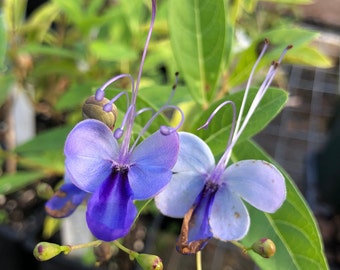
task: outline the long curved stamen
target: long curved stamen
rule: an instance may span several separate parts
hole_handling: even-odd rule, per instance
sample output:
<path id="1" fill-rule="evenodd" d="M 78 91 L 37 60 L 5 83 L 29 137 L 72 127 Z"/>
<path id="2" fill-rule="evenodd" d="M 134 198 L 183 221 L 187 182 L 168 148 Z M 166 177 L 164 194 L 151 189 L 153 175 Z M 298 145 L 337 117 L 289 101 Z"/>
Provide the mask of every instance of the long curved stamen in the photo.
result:
<path id="1" fill-rule="evenodd" d="M 131 113 L 134 113 L 134 108 L 133 106 L 129 106 L 125 115 L 122 122 L 121 127 L 117 128 L 114 132 L 114 136 L 116 139 L 120 139 L 124 133 L 124 128 L 126 125 L 131 116 L 130 117 Z"/>
<path id="2" fill-rule="evenodd" d="M 224 166 L 227 166 L 227 164 L 231 155 L 232 149 L 246 127 L 251 117 L 268 89 L 276 74 L 279 66 L 284 56 L 287 52 L 288 50 L 292 48 L 292 45 L 288 45 L 282 53 L 279 59 L 280 60 L 276 62 L 274 61 L 270 67 L 266 77 L 260 87 L 242 123 L 241 127 L 237 130 L 236 130 L 232 140 L 227 150 L 223 156 L 226 155 L 224 163 Z M 241 116 L 238 117 L 241 118 Z"/>
<path id="3" fill-rule="evenodd" d="M 124 119 L 123 119 L 121 127 L 117 128 L 114 133 L 114 137 L 117 139 L 120 139 L 122 136 L 124 132 L 124 127 L 126 123 L 128 118 L 129 118 L 129 114 L 131 113 L 132 109 L 132 107 L 129 107 L 126 114 L 125 115 Z M 135 116 L 139 115 L 147 111 L 155 111 L 151 108 L 144 108 L 135 113 Z"/>
<path id="4" fill-rule="evenodd" d="M 219 177 L 216 175 L 216 178 L 213 174 L 219 174 L 223 172 L 225 165 L 225 161 L 226 163 L 229 158 L 230 154 L 229 153 L 231 148 L 230 146 L 234 137 L 235 130 L 236 124 L 236 107 L 235 103 L 229 100 L 222 102 L 216 109 L 215 109 L 206 122 L 206 123 L 199 128 L 197 129 L 206 129 L 207 127 L 220 109 L 226 105 L 230 105 L 232 106 L 233 114 L 232 124 L 228 141 L 225 151 L 221 158 L 216 166 L 215 172 L 212 173 L 211 177 L 216 179 Z"/>
<path id="5" fill-rule="evenodd" d="M 136 112 L 136 116 L 140 115 L 145 112 L 148 111 L 153 111 L 151 112 L 155 113 L 155 110 L 152 108 L 146 107 L 148 108 L 145 108 L 141 109 Z"/>
<path id="6" fill-rule="evenodd" d="M 284 56 L 287 52 L 288 50 L 292 48 L 292 45 L 290 45 L 285 48 L 277 62 L 274 61 L 270 67 L 266 77 L 260 87 L 249 109 L 239 130 L 236 131 L 233 140 L 236 144 L 236 142 L 245 128 L 254 112 L 268 89 L 274 78 L 277 72 L 279 66 Z"/>
<path id="7" fill-rule="evenodd" d="M 129 148 L 130 140 L 132 133 L 132 129 L 134 121 L 136 114 L 136 104 L 137 96 L 143 68 L 146 56 L 147 50 L 151 37 L 155 20 L 156 12 L 156 0 L 152 0 L 152 13 L 150 25 L 146 41 L 144 47 L 140 65 L 137 78 L 136 84 L 132 92 L 131 104 L 131 108 L 127 118 L 126 123 L 127 128 L 122 143 L 121 147 L 121 151 L 122 159 L 124 159 L 129 152 Z"/>
<path id="8" fill-rule="evenodd" d="M 170 104 L 172 100 L 176 89 L 178 84 L 179 76 L 179 72 L 176 72 L 175 75 L 175 82 L 172 87 L 172 90 L 167 102 L 166 101 L 166 105 L 169 105 Z"/>
<path id="9" fill-rule="evenodd" d="M 122 95 L 125 95 L 127 99 L 127 109 L 129 106 L 129 97 L 127 92 L 123 91 L 122 91 L 113 98 L 107 103 L 103 106 L 103 110 L 107 112 L 111 112 L 112 110 L 113 103 L 119 99 Z"/>
<path id="10" fill-rule="evenodd" d="M 142 74 L 142 72 L 146 56 L 147 50 L 151 37 L 155 20 L 156 12 L 156 0 L 152 0 L 152 9 L 151 20 L 149 29 L 143 52 L 140 65 L 136 83 L 135 91 L 133 93 L 132 100 L 132 104 L 135 104 L 137 95 L 138 94 L 139 86 Z"/>
<path id="11" fill-rule="evenodd" d="M 145 133 L 152 123 L 160 114 L 169 109 L 173 109 L 179 111 L 181 115 L 181 120 L 179 124 L 175 127 L 173 127 L 161 126 L 160 129 L 161 133 L 166 136 L 167 135 L 171 134 L 173 132 L 177 131 L 182 125 L 184 121 L 184 114 L 180 108 L 174 105 L 166 105 L 162 107 L 151 117 L 143 128 L 134 142 L 134 143 L 130 149 L 130 153 L 134 149 L 140 139 Z"/>
<path id="12" fill-rule="evenodd" d="M 260 54 L 252 68 L 249 78 L 247 82 L 245 92 L 243 98 L 236 125 L 235 132 L 236 133 L 237 133 L 240 126 L 243 113 L 245 105 L 248 95 L 252 80 L 254 76 L 255 71 L 259 63 L 267 49 L 269 45 L 269 40 L 267 39 L 266 38 L 264 42 L 265 42 Z"/>
<path id="13" fill-rule="evenodd" d="M 133 77 L 129 74 L 120 74 L 110 79 L 106 82 L 98 89 L 96 90 L 95 97 L 97 101 L 101 101 L 104 98 L 105 94 L 105 90 L 109 85 L 118 80 L 122 78 L 127 77 L 129 78 L 131 82 L 132 92 L 134 92 L 134 81 Z"/>

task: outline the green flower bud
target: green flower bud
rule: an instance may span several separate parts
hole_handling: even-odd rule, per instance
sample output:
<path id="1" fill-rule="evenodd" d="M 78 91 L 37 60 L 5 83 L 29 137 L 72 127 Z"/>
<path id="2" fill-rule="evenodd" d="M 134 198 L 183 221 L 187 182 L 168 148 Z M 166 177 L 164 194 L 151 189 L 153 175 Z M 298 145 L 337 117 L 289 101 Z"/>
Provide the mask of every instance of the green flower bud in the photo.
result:
<path id="1" fill-rule="evenodd" d="M 39 242 L 35 247 L 33 251 L 33 254 L 37 260 L 41 261 L 45 261 L 50 259 L 56 256 L 62 252 L 67 253 L 68 253 L 71 251 L 71 247 L 67 246 L 61 246 L 57 244 L 53 243 L 45 242 Z"/>
<path id="2" fill-rule="evenodd" d="M 108 99 L 104 98 L 100 101 L 97 101 L 94 96 L 90 96 L 84 103 L 82 109 L 82 114 L 84 119 L 96 119 L 102 122 L 107 125 L 110 129 L 114 128 L 117 117 L 118 110 L 114 104 L 112 104 L 112 109 L 109 113 L 103 110 L 103 106 L 108 103 L 110 103 Z"/>
<path id="3" fill-rule="evenodd" d="M 253 244 L 251 247 L 252 250 L 261 256 L 265 258 L 269 258 L 273 256 L 274 255 L 276 251 L 276 247 L 274 243 L 271 239 L 266 238 L 262 238 Z"/>
<path id="4" fill-rule="evenodd" d="M 146 254 L 142 253 L 135 256 L 135 258 L 140 266 L 141 266 L 143 270 L 163 270 L 163 266 L 162 261 L 158 256 L 150 254 Z"/>

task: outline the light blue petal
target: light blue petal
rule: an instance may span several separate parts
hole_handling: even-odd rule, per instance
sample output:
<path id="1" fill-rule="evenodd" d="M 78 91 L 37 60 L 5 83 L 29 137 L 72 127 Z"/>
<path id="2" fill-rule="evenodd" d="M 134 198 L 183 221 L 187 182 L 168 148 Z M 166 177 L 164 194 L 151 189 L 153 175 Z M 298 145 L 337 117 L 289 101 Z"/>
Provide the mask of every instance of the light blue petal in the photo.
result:
<path id="1" fill-rule="evenodd" d="M 232 193 L 226 186 L 221 186 L 216 193 L 214 201 L 212 207 L 209 221 L 213 235 L 213 237 L 224 241 L 238 240 L 243 238 L 247 233 L 249 229 L 250 221 L 249 215 L 247 210 L 241 199 L 237 195 Z"/>
<path id="2" fill-rule="evenodd" d="M 182 172 L 187 171 L 196 172 L 199 174 L 206 174 L 214 168 L 215 164 L 215 160 L 213 155 L 210 149 L 206 143 L 201 139 L 195 135 L 190 133 L 184 132 L 179 132 L 180 144 L 178 159 L 173 169 L 174 172 Z"/>
<path id="3" fill-rule="evenodd" d="M 119 146 L 110 129 L 106 125 L 99 121 L 95 120 L 84 120 L 77 124 L 69 134 L 66 140 L 64 151 L 66 158 L 65 165 L 70 178 L 73 183 L 81 189 L 88 192 L 93 192 L 111 172 L 112 161 L 117 159 L 118 156 Z"/>
<path id="4" fill-rule="evenodd" d="M 182 218 L 191 207 L 195 201 L 196 198 L 201 191 L 204 187 L 205 181 L 205 176 L 192 172 L 183 172 L 174 174 L 170 182 L 155 198 L 155 202 L 157 207 L 164 215 L 175 218 Z"/>
<path id="5" fill-rule="evenodd" d="M 245 160 L 236 163 L 227 168 L 224 174 L 223 179 L 227 184 L 232 192 L 236 193 L 249 203 L 260 210 L 271 213 L 275 212 L 283 203 L 286 198 L 286 194 L 285 179 L 278 169 L 271 164 L 267 162 L 259 160 Z"/>
<path id="6" fill-rule="evenodd" d="M 128 176 L 130 185 L 133 192 L 134 199 L 139 200 L 143 200 L 154 196 L 169 183 L 172 175 L 171 171 L 177 159 L 179 148 L 179 141 L 178 134 L 175 132 L 168 135 L 163 135 L 158 131 L 150 136 L 134 149 L 129 160 L 130 166 Z"/>

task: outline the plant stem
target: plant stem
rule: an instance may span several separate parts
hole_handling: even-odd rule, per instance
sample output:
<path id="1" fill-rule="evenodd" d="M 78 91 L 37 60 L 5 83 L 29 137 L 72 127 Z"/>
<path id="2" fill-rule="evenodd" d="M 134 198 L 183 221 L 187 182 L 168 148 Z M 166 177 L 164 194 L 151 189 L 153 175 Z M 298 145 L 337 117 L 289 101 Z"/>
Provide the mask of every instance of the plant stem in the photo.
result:
<path id="1" fill-rule="evenodd" d="M 70 245 L 72 251 L 73 250 L 84 248 L 91 247 L 96 247 L 100 245 L 103 241 L 99 240 L 97 240 L 83 244 L 75 245 Z"/>
<path id="2" fill-rule="evenodd" d="M 134 250 L 131 250 L 122 245 L 118 240 L 113 241 L 113 243 L 120 249 L 129 255 L 131 260 L 135 259 L 138 255 L 138 253 L 133 251 Z"/>
<path id="3" fill-rule="evenodd" d="M 198 251 L 196 254 L 196 269 L 198 270 L 202 270 L 202 260 L 201 251 Z"/>

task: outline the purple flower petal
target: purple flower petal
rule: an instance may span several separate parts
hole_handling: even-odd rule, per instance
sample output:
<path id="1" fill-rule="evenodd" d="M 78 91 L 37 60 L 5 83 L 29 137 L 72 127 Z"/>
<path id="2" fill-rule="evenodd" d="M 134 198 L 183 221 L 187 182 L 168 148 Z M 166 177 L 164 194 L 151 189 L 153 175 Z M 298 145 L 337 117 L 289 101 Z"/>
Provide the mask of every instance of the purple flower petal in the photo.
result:
<path id="1" fill-rule="evenodd" d="M 112 241 L 127 235 L 137 214 L 137 210 L 132 199 L 132 194 L 126 174 L 119 172 L 120 173 L 115 173 L 105 180 L 98 190 L 94 193 L 89 201 L 86 216 L 88 226 L 94 236 L 103 241 Z"/>
<path id="2" fill-rule="evenodd" d="M 252 205 L 262 211 L 273 213 L 282 205 L 286 197 L 285 181 L 283 175 L 271 164 L 267 162 L 258 160 L 245 160 L 236 163 L 227 168 L 224 174 L 224 181 L 228 183 L 228 186 L 231 191 L 236 193 Z"/>
<path id="3" fill-rule="evenodd" d="M 74 211 L 83 201 L 89 194 L 81 190 L 71 183 L 64 183 L 60 188 L 47 202 L 45 205 L 46 212 L 51 216 L 57 218 L 62 218 L 71 215 Z"/>
<path id="4" fill-rule="evenodd" d="M 212 237 L 212 235 L 209 224 L 209 219 L 212 203 L 214 199 L 214 194 L 206 194 L 205 190 L 202 190 L 195 203 L 195 208 L 193 213 L 189 222 L 189 229 L 188 242 L 190 242 L 204 239 L 208 239 Z"/>
<path id="5" fill-rule="evenodd" d="M 175 132 L 168 135 L 163 135 L 158 131 L 150 136 L 137 146 L 131 154 L 130 162 L 131 166 L 128 175 L 130 185 L 134 195 L 134 199 L 139 200 L 143 200 L 151 197 L 158 193 L 164 186 L 168 184 L 172 176 L 171 169 L 174 165 L 177 159 L 179 144 L 178 134 Z"/>
<path id="6" fill-rule="evenodd" d="M 216 192 L 214 201 L 212 207 L 209 222 L 214 237 L 223 241 L 237 240 L 241 239 L 245 236 L 248 231 L 250 223 L 250 220 L 248 212 L 242 201 L 237 194 L 233 194 L 226 186 L 221 186 L 217 192 Z"/>
<path id="7" fill-rule="evenodd" d="M 76 125 L 67 137 L 64 150 L 66 157 L 65 165 L 70 178 L 73 183 L 81 189 L 88 192 L 93 192 L 97 189 L 104 179 L 108 177 L 111 172 L 112 162 L 113 160 L 117 159 L 119 147 L 117 142 L 113 136 L 111 130 L 105 125 L 99 121 L 95 120 L 84 120 Z"/>
<path id="8" fill-rule="evenodd" d="M 200 174 L 189 172 L 181 172 L 173 175 L 171 180 L 169 184 L 155 197 L 155 202 L 157 207 L 164 215 L 176 218 L 183 218 L 186 212 L 190 209 L 194 203 L 196 198 L 201 191 L 204 187 L 205 182 L 205 178 Z"/>

